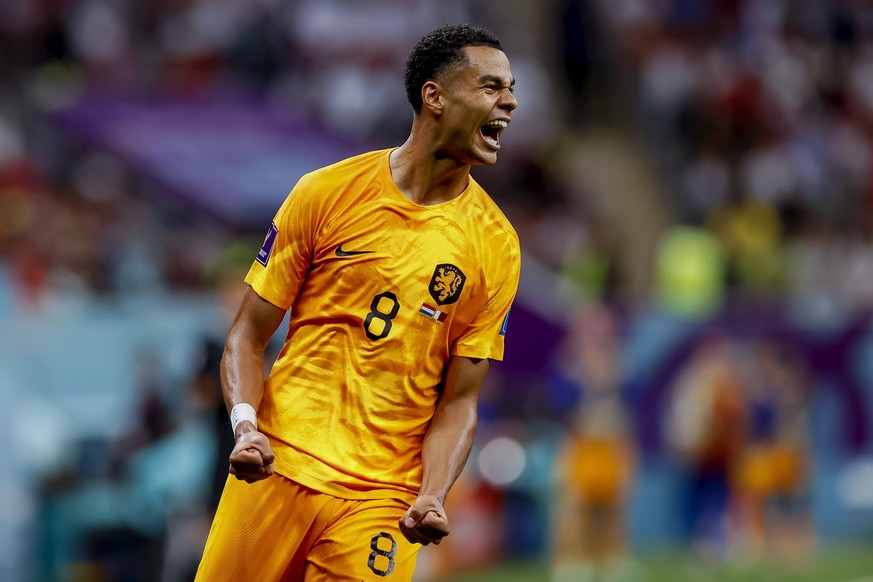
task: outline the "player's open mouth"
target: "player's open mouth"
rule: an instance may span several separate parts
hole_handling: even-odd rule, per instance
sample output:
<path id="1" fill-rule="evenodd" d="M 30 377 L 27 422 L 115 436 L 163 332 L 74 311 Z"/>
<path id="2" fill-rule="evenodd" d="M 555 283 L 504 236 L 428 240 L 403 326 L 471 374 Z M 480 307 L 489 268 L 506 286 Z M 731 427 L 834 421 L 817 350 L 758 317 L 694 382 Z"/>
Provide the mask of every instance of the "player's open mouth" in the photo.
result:
<path id="1" fill-rule="evenodd" d="M 508 122 L 505 120 L 494 120 L 482 126 L 480 130 L 483 137 L 488 144 L 495 148 L 499 148 L 499 137 L 503 130 L 508 126 Z"/>

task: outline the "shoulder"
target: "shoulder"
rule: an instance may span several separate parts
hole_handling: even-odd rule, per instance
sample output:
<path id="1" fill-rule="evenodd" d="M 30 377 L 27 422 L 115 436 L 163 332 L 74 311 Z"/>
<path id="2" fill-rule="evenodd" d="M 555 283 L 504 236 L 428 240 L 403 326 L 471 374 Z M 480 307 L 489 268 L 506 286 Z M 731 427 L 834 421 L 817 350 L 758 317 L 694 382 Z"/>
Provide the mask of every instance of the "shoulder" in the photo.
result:
<path id="1" fill-rule="evenodd" d="M 379 168 L 381 158 L 387 155 L 388 150 L 380 150 L 357 155 L 320 168 L 307 173 L 301 176 L 285 200 L 285 206 L 310 207 L 314 209 L 322 209 L 333 206 L 336 202 L 337 197 L 351 185 L 360 183 L 360 178 L 367 175 L 375 175 Z"/>
<path id="2" fill-rule="evenodd" d="M 322 225 L 354 204 L 362 186 L 377 178 L 381 167 L 390 150 L 379 150 L 357 155 L 315 170 L 301 176 L 285 200 L 279 212 L 280 216 L 294 215 L 305 218 L 315 225 Z"/>
<path id="3" fill-rule="evenodd" d="M 501 239 L 503 243 L 517 249 L 520 245 L 517 232 L 499 206 L 481 186 L 471 177 L 472 195 L 470 203 L 475 206 L 475 212 L 467 213 L 470 217 L 482 224 L 489 237 L 495 237 Z"/>
<path id="4" fill-rule="evenodd" d="M 304 175 L 297 184 L 305 186 L 316 185 L 327 183 L 334 183 L 377 171 L 383 160 L 391 150 L 376 150 L 353 156 L 323 167 Z"/>
<path id="5" fill-rule="evenodd" d="M 471 194 L 460 209 L 459 222 L 463 224 L 466 233 L 473 243 L 479 260 L 488 283 L 489 288 L 500 289 L 505 281 L 517 281 L 520 272 L 521 256 L 521 248 L 518 235 L 511 223 L 495 201 L 473 180 Z"/>

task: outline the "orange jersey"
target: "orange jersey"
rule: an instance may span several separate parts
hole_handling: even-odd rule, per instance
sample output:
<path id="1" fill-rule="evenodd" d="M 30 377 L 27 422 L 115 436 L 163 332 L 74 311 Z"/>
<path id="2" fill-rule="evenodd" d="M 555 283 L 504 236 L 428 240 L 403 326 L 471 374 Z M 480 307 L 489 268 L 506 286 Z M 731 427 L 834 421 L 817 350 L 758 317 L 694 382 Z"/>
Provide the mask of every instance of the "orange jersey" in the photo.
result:
<path id="1" fill-rule="evenodd" d="M 412 502 L 421 485 L 421 444 L 435 408 L 443 373 L 450 355 L 502 360 L 506 319 L 517 288 L 520 265 L 519 238 L 501 211 L 472 177 L 463 193 L 451 201 L 429 206 L 416 205 L 400 192 L 389 173 L 389 149 L 360 155 L 303 176 L 279 210 L 264 246 L 245 279 L 262 298 L 292 313 L 286 341 L 266 383 L 258 415 L 260 430 L 270 437 L 276 456 L 275 471 L 312 489 L 348 499 L 392 497 Z"/>

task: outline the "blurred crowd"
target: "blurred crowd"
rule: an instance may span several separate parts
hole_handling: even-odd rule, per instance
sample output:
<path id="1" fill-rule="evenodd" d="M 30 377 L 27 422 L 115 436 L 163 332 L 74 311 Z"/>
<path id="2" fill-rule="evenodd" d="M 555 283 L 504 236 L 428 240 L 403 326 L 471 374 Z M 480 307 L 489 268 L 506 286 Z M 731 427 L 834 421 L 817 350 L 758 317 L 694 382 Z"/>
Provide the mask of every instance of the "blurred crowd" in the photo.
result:
<path id="1" fill-rule="evenodd" d="M 818 312 L 832 312 L 836 307 L 869 308 L 873 299 L 873 254 L 871 250 L 873 119 L 872 51 L 873 12 L 868 2 L 848 0 L 829 2 L 744 2 L 735 0 L 652 2 L 625 0 L 598 3 L 618 58 L 628 65 L 627 87 L 632 93 L 640 129 L 655 151 L 670 193 L 668 202 L 678 222 L 703 229 L 717 244 L 727 288 L 741 294 L 770 298 L 788 295 Z"/>
<path id="2" fill-rule="evenodd" d="M 658 498 L 675 511 L 675 538 L 708 558 L 808 555 L 815 543 L 813 516 L 812 401 L 832 382 L 861 418 L 867 389 L 848 354 L 862 351 L 867 320 L 832 341 L 804 335 L 783 318 L 710 319 L 738 299 L 835 325 L 873 308 L 873 7 L 861 0 L 551 0 L 545 3 L 487 0 L 294 0 L 36 0 L 0 2 L 0 315 L 55 313 L 73 296 L 112 305 L 119 299 L 194 294 L 219 304 L 215 324 L 199 340 L 185 376 L 169 382 L 154 354 L 141 353 L 132 372 L 135 403 L 124 431 L 78 442 L 76 460 L 41 472 L 34 488 L 39 524 L 18 529 L 38 540 L 30 549 L 0 551 L 0 578 L 40 553 L 39 574 L 47 579 L 186 580 L 196 562 L 223 475 L 230 434 L 216 376 L 223 333 L 263 230 L 227 224 L 195 211 L 128 162 L 56 124 L 56 114 L 95 94 L 108 99 L 254 96 L 260 107 L 308 118 L 324 131 L 373 148 L 394 146 L 406 138 L 411 116 L 401 84 L 405 54 L 420 35 L 441 23 L 468 21 L 488 26 L 501 38 L 511 58 L 519 102 L 498 167 L 473 171 L 520 231 L 527 279 L 514 314 L 556 313 L 533 289 L 553 287 L 567 309 L 561 319 L 523 320 L 519 330 L 537 335 L 516 340 L 554 346 L 545 359 L 520 373 L 496 369 L 482 395 L 482 428 L 468 468 L 450 499 L 457 526 L 449 544 L 422 554 L 420 580 L 438 579 L 455 570 L 480 568 L 507 556 L 553 556 L 555 580 L 633 579 L 631 547 L 659 537 L 633 533 L 632 499 L 659 475 L 651 461 L 667 459 L 675 493 Z M 659 327 L 649 319 L 651 306 L 679 318 Z M 859 419 L 854 448 L 867 445 Z M 0 530 L 14 519 L 0 510 Z"/>

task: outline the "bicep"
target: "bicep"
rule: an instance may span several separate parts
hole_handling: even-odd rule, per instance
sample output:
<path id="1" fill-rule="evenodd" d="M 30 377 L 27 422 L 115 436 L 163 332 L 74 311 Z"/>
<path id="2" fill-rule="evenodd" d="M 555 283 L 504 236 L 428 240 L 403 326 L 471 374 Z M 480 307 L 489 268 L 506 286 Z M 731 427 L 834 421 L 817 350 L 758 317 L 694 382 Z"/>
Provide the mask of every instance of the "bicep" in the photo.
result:
<path id="1" fill-rule="evenodd" d="M 266 346 L 284 318 L 286 311 L 264 299 L 249 286 L 246 291 L 229 333 L 229 339 L 243 340 L 260 347 Z"/>
<path id="2" fill-rule="evenodd" d="M 449 361 L 446 373 L 444 390 L 441 399 L 443 401 L 455 401 L 463 399 L 471 399 L 474 403 L 478 401 L 478 397 L 490 367 L 490 360 L 486 358 L 471 358 L 463 356 L 452 356 Z"/>

